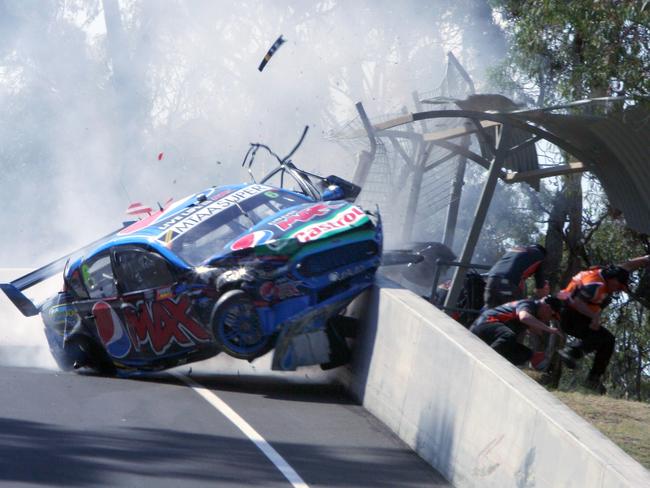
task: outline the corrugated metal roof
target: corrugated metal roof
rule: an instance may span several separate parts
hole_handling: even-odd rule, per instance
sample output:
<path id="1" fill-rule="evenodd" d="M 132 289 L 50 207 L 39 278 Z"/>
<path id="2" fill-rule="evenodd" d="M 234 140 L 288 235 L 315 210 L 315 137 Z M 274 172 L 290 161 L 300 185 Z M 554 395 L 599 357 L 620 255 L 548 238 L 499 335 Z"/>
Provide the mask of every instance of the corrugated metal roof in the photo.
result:
<path id="1" fill-rule="evenodd" d="M 546 109 L 507 114 L 502 115 L 529 124 L 534 124 L 557 138 L 555 143 L 581 160 L 598 177 L 612 205 L 623 213 L 630 228 L 643 233 L 650 234 L 650 102 L 637 100 L 636 104 L 622 109 L 622 100 L 618 107 L 610 107 L 606 111 L 604 105 L 612 101 L 594 101 L 590 104 L 578 106 L 580 113 L 553 113 Z"/>
<path id="2" fill-rule="evenodd" d="M 515 110 L 519 108 L 516 104 L 507 98 L 501 95 L 489 94 L 480 94 L 471 96 L 464 100 L 459 100 L 455 102 L 457 106 L 464 110 L 480 111 L 491 110 L 498 108 L 504 110 Z M 539 168 L 538 159 L 535 144 L 530 144 L 508 155 L 504 162 L 504 168 L 511 171 L 524 172 L 535 170 Z M 510 148 L 518 146 L 531 138 L 531 134 L 524 130 L 514 128 L 506 134 L 502 144 Z M 489 147 L 494 147 L 495 143 L 495 138 L 494 133 L 485 131 L 485 135 L 488 140 L 487 143 L 481 139 L 479 139 L 482 155 L 490 160 L 491 154 Z M 539 181 L 529 183 L 537 190 L 539 190 Z"/>

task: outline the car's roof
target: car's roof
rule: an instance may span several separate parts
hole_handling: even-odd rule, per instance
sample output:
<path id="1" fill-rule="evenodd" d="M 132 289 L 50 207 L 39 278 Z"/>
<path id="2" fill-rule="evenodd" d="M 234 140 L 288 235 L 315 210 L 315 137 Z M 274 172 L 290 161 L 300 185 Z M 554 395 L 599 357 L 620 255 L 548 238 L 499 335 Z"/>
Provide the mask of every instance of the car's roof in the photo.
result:
<path id="1" fill-rule="evenodd" d="M 342 200 L 319 201 L 291 191 L 263 184 L 255 183 L 215 187 L 193 194 L 117 232 L 87 252 L 84 257 L 76 260 L 68 269 L 69 277 L 83 262 L 117 245 L 132 245 L 148 247 L 156 251 L 171 263 L 182 269 L 189 269 L 228 254 L 281 239 L 304 243 L 328 237 L 364 225 L 369 221 L 362 209 Z M 285 205 L 274 208 L 276 213 L 255 221 L 242 209 L 250 205 L 256 206 L 266 199 L 274 202 L 274 207 L 281 199 Z M 219 231 L 226 222 L 233 232 L 219 235 L 224 238 L 213 247 L 194 244 L 204 235 Z M 241 223 L 230 224 L 235 213 L 249 218 L 252 225 L 244 228 Z M 231 212 L 235 207 L 239 207 L 240 212 Z"/>
<path id="2" fill-rule="evenodd" d="M 203 219 L 208 218 L 225 209 L 235 205 L 240 201 L 267 191 L 286 192 L 286 190 L 267 185 L 251 184 L 229 185 L 209 188 L 191 195 L 172 203 L 167 207 L 152 214 L 119 231 L 86 255 L 85 260 L 116 245 L 124 245 L 128 244 L 149 246 L 180 267 L 186 268 L 190 266 L 164 244 L 166 235 L 177 233 L 191 227 Z M 72 271 L 80 262 L 75 262 L 71 267 Z"/>

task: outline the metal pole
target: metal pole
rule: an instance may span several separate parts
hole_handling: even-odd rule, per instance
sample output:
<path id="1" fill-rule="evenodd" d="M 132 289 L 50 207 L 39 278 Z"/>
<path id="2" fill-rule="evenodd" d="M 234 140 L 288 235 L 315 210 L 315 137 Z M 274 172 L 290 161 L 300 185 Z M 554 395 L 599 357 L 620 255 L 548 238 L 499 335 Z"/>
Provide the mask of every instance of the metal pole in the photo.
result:
<path id="1" fill-rule="evenodd" d="M 447 213 L 443 238 L 443 244 L 452 250 L 460 203 L 462 195 L 462 188 L 464 184 L 464 176 L 467 163 L 467 158 L 459 156 L 456 172 L 452 186 L 452 190 L 450 194 L 450 201 Z M 470 141 L 469 135 L 462 137 L 460 145 L 466 149 L 469 149 Z M 469 126 L 470 122 L 466 121 L 464 125 Z"/>
<path id="2" fill-rule="evenodd" d="M 404 240 L 409 242 L 412 238 L 412 234 L 420 191 L 422 180 L 424 173 L 424 168 L 428 153 L 425 149 L 425 144 L 421 140 L 418 144 L 418 155 L 416 159 L 416 163 L 412 175 L 411 191 L 409 197 L 403 231 Z"/>
<path id="3" fill-rule="evenodd" d="M 483 226 L 496 186 L 498 179 L 506 154 L 508 148 L 502 147 L 501 142 L 508 139 L 505 136 L 510 129 L 509 125 L 504 124 L 498 138 L 494 159 L 492 161 L 475 213 L 473 223 L 465 242 L 459 261 L 464 265 L 471 263 L 471 260 Z M 457 303 L 466 273 L 466 268 L 463 266 L 458 266 L 454 272 L 450 289 L 445 301 L 445 307 L 456 307 Z"/>
<path id="4" fill-rule="evenodd" d="M 358 102 L 355 106 L 359 114 L 360 118 L 368 136 L 370 144 L 370 151 L 362 151 L 359 155 L 356 169 L 353 178 L 353 182 L 358 185 L 363 187 L 376 153 L 376 141 L 373 127 L 368 118 L 364 108 L 361 102 Z"/>
<path id="5" fill-rule="evenodd" d="M 426 167 L 427 160 L 434 145 L 433 143 L 426 143 L 421 140 L 418 143 L 418 148 L 416 154 L 411 191 L 408 203 L 404 231 L 405 240 L 408 241 L 412 238 L 412 233 L 419 197 L 421 190 L 422 182 Z"/>

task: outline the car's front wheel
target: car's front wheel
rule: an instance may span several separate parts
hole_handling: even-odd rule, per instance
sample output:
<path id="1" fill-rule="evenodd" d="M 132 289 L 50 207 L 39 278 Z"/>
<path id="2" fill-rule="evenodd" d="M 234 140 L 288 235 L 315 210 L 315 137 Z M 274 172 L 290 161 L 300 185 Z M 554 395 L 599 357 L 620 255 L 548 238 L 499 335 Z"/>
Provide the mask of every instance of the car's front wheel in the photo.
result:
<path id="1" fill-rule="evenodd" d="M 217 302 L 211 316 L 211 322 L 215 338 L 218 344 L 225 352 L 233 357 L 250 361 L 268 352 L 272 347 L 272 336 L 265 334 L 261 322 L 251 298 L 243 290 L 230 290 L 223 294 Z"/>

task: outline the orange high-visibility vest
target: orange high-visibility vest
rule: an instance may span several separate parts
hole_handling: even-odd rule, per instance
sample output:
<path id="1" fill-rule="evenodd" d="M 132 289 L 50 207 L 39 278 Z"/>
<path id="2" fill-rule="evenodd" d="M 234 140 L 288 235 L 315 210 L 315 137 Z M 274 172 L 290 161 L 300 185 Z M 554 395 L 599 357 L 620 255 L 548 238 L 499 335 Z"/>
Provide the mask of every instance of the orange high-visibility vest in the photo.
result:
<path id="1" fill-rule="evenodd" d="M 607 286 L 606 282 L 601 273 L 602 268 L 598 267 L 578 273 L 573 277 L 568 285 L 562 292 L 568 293 L 572 297 L 579 296 L 593 312 L 598 313 L 604 308 L 603 304 L 612 292 Z"/>

